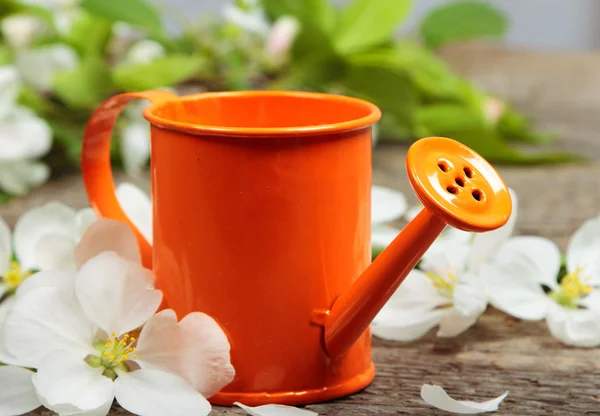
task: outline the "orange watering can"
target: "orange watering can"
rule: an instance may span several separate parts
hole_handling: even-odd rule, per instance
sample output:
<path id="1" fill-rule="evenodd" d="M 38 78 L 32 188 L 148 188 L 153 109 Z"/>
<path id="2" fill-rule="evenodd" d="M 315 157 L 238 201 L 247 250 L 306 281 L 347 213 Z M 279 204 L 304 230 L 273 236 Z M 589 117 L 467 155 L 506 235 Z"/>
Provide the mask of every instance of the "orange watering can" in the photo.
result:
<path id="1" fill-rule="evenodd" d="M 160 90 L 114 96 L 101 105 L 92 116 L 85 131 L 82 159 L 83 178 L 91 204 L 99 215 L 127 222 L 134 229 L 117 202 L 110 164 L 110 138 L 116 119 L 127 103 L 139 97 L 153 102 L 143 113 L 151 125 L 151 167 L 153 214 L 153 248 L 136 230 L 146 267 L 151 267 L 169 305 L 181 317 L 194 310 L 209 314 L 220 324 L 230 340 L 235 379 L 209 401 L 226 406 L 238 401 L 250 405 L 269 403 L 304 404 L 334 399 L 363 389 L 374 379 L 369 324 L 446 225 L 482 233 L 503 226 L 511 214 L 511 200 L 507 188 L 493 167 L 473 151 L 452 139 L 427 137 L 410 146 L 407 157 L 408 178 L 425 208 L 371 264 L 370 216 L 372 125 L 380 119 L 380 109 L 366 101 L 342 96 L 302 92 L 260 91 L 206 93 L 181 97 Z"/>

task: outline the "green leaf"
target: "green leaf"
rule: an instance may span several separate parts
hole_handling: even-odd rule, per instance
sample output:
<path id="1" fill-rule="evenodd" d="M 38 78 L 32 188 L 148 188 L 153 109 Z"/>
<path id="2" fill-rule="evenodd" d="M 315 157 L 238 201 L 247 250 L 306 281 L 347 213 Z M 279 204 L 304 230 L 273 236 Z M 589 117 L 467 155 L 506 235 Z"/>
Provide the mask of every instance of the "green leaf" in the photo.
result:
<path id="1" fill-rule="evenodd" d="M 414 122 L 414 114 L 418 101 L 418 96 L 415 92 L 407 76 L 403 71 L 395 70 L 383 67 L 361 66 L 350 66 L 344 77 L 340 82 L 350 95 L 356 96 L 370 101 L 379 107 L 383 113 L 389 112 L 396 120 L 400 122 L 406 127 L 410 128 Z"/>
<path id="2" fill-rule="evenodd" d="M 97 16 L 113 22 L 125 22 L 144 30 L 148 33 L 158 37 L 164 37 L 164 30 L 160 16 L 157 12 L 146 0 L 83 0 L 80 5 L 84 9 Z"/>
<path id="3" fill-rule="evenodd" d="M 416 111 L 416 120 L 420 130 L 419 136 L 427 136 L 438 135 L 444 132 L 453 131 L 476 130 L 485 130 L 492 127 L 487 125 L 482 113 L 468 107 L 450 103 L 443 103 L 439 104 L 434 104 L 421 107 Z"/>
<path id="4" fill-rule="evenodd" d="M 38 114 L 43 115 L 50 107 L 50 102 L 41 94 L 34 88 L 28 85 L 22 85 L 20 89 L 20 95 L 18 100 L 19 104 L 23 105 L 27 107 Z"/>
<path id="5" fill-rule="evenodd" d="M 412 7 L 412 0 L 354 0 L 342 10 L 336 30 L 334 43 L 338 52 L 345 55 L 370 48 L 390 40 L 394 37 L 395 31 L 408 15 Z"/>
<path id="6" fill-rule="evenodd" d="M 11 50 L 8 46 L 4 45 L 0 45 L 0 66 L 7 65 L 11 63 L 13 59 L 13 55 Z"/>
<path id="7" fill-rule="evenodd" d="M 113 75 L 113 79 L 116 86 L 127 91 L 139 91 L 170 86 L 189 79 L 198 74 L 208 65 L 206 59 L 200 56 L 192 56 L 176 54 L 172 54 L 147 63 L 123 65 L 115 68 Z"/>
<path id="8" fill-rule="evenodd" d="M 532 165 L 573 162 L 586 160 L 581 156 L 566 152 L 554 152 L 526 153 L 514 147 L 503 141 L 498 133 L 492 130 L 474 130 L 452 131 L 441 131 L 434 135 L 452 138 L 466 145 L 474 150 L 489 161 L 494 163 L 511 164 L 523 164 Z"/>
<path id="9" fill-rule="evenodd" d="M 507 22 L 503 14 L 491 5 L 470 0 L 464 0 L 451 3 L 438 7 L 425 17 L 420 26 L 420 34 L 424 41 L 429 47 L 436 48 L 454 42 L 479 37 L 500 37 L 506 32 Z"/>
<path id="10" fill-rule="evenodd" d="M 368 52 L 356 53 L 348 58 L 350 64 L 355 65 L 379 67 L 397 71 L 405 71 L 414 86 L 424 98 L 431 101 L 448 100 L 464 101 L 466 99 L 463 81 L 454 73 L 450 69 L 443 61 L 428 50 L 411 43 L 403 42 L 392 47 Z"/>
<path id="11" fill-rule="evenodd" d="M 301 22 L 305 24 L 309 23 L 318 28 L 325 33 L 331 33 L 335 27 L 336 21 L 336 12 L 331 0 L 262 0 L 262 5 L 267 16 L 273 21 L 283 16 L 293 16 Z"/>
<path id="12" fill-rule="evenodd" d="M 104 50 L 111 36 L 112 30 L 112 23 L 105 19 L 92 15 L 88 13 L 82 12 L 73 23 L 69 31 L 64 37 L 64 41 L 74 47 L 82 56 L 89 55 L 103 55 Z"/>
<path id="13" fill-rule="evenodd" d="M 548 143 L 554 141 L 557 136 L 551 133 L 544 133 L 533 131 L 529 118 L 523 114 L 519 113 L 509 106 L 507 106 L 504 113 L 500 119 L 498 125 L 499 130 L 503 136 L 509 140 L 530 143 Z"/>
<path id="14" fill-rule="evenodd" d="M 94 108 L 111 93 L 112 86 L 109 68 L 103 59 L 94 56 L 90 56 L 81 62 L 79 66 L 73 70 L 63 71 L 56 74 L 54 81 L 53 90 L 56 95 L 69 106 L 76 108 Z"/>

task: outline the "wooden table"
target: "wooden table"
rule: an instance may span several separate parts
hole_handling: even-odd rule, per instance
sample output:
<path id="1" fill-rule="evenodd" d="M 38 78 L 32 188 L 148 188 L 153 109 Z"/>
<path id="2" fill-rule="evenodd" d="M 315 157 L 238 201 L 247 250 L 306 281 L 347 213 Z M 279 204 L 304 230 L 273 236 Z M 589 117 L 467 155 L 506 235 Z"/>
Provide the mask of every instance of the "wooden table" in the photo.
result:
<path id="1" fill-rule="evenodd" d="M 439 415 L 446 414 L 423 404 L 419 394 L 422 383 L 434 383 L 443 386 L 453 397 L 470 400 L 486 400 L 510 391 L 498 414 L 507 415 L 600 415 L 600 349 L 581 349 L 565 347 L 550 336 L 543 322 L 521 322 L 490 308 L 475 326 L 456 339 L 436 339 L 433 334 L 413 343 L 386 342 L 374 339 L 373 357 L 377 367 L 377 377 L 367 389 L 342 400 L 306 407 L 322 415 Z M 541 126 L 563 133 L 564 137 L 556 146 L 591 156 L 596 162 L 584 165 L 553 167 L 499 167 L 508 185 L 515 189 L 519 197 L 517 233 L 541 235 L 554 239 L 564 250 L 571 234 L 585 220 L 600 213 L 600 108 L 600 56 L 590 55 L 569 56 L 508 51 L 477 46 L 466 46 L 444 51 L 446 58 L 462 73 L 491 90 L 502 94 L 535 116 Z M 25 198 L 0 208 L 0 213 L 11 225 L 24 210 L 52 199 L 60 200 L 78 209 L 87 205 L 80 178 L 68 177 L 48 184 Z M 412 203 L 417 202 L 405 176 L 404 161 L 406 146 L 382 144 L 374 151 L 374 183 L 402 190 Z M 214 415 L 245 414 L 238 408 L 215 408 Z M 126 414 L 116 405 L 110 415 Z M 51 414 L 40 410 L 31 415 Z M 148 189 L 148 182 L 141 181 L 140 185 Z"/>

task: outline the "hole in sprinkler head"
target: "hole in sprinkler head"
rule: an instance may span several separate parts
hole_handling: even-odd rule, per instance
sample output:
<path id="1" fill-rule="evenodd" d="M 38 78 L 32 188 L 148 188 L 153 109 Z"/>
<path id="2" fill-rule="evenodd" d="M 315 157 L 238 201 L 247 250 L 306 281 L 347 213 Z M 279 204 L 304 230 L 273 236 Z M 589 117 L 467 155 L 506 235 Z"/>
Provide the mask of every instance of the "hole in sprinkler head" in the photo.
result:
<path id="1" fill-rule="evenodd" d="M 472 194 L 473 198 L 477 201 L 481 201 L 484 199 L 484 195 L 483 194 L 480 190 L 476 189 L 475 188 L 472 192 Z"/>
<path id="2" fill-rule="evenodd" d="M 449 169 L 447 162 L 443 161 L 439 161 L 438 164 L 439 169 L 443 172 L 447 172 Z"/>
<path id="3" fill-rule="evenodd" d="M 458 177 L 455 180 L 456 184 L 461 187 L 464 187 L 464 182 L 462 178 Z"/>
<path id="4" fill-rule="evenodd" d="M 458 191 L 458 190 L 455 186 L 451 185 L 446 188 L 447 192 L 448 192 L 452 194 L 456 194 Z"/>
<path id="5" fill-rule="evenodd" d="M 472 178 L 473 174 L 472 169 L 469 167 L 464 167 L 463 170 L 465 174 L 468 178 Z"/>

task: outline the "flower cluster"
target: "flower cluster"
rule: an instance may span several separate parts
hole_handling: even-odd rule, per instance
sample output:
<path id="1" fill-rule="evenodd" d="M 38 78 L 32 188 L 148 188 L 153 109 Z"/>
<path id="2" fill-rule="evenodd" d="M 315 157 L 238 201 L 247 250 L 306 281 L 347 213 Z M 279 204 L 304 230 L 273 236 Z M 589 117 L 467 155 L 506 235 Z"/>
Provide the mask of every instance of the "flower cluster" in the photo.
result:
<path id="1" fill-rule="evenodd" d="M 474 324 L 490 305 L 519 319 L 528 320 L 545 319 L 550 333 L 566 345 L 585 347 L 600 347 L 600 234 L 600 217 L 588 220 L 576 231 L 569 243 L 566 253 L 563 257 L 555 243 L 545 238 L 533 236 L 512 236 L 518 211 L 517 195 L 511 190 L 513 213 L 507 224 L 497 230 L 481 234 L 468 233 L 448 227 L 427 251 L 417 268 L 413 270 L 373 322 L 372 329 L 375 336 L 388 340 L 410 341 L 421 337 L 437 326 L 437 337 L 453 337 L 462 333 Z M 406 218 L 411 220 L 422 207 L 416 207 L 408 211 Z"/>

